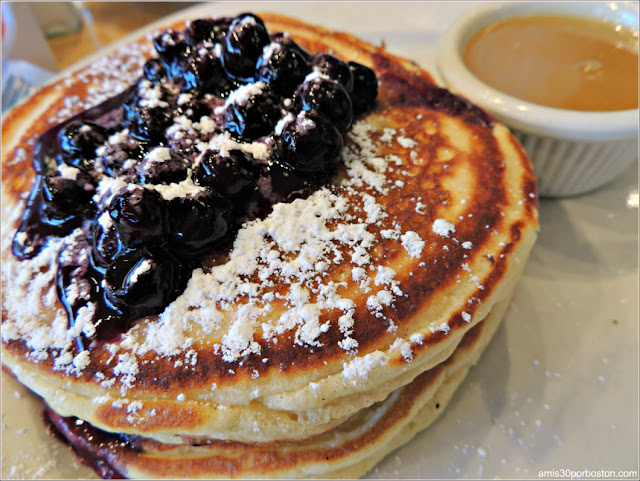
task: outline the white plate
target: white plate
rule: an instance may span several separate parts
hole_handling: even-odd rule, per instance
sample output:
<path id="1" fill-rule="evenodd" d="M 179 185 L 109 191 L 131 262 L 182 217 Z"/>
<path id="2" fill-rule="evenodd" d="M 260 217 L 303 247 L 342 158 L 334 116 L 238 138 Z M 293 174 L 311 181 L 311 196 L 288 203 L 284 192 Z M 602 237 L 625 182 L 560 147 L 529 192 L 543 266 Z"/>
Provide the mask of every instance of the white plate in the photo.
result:
<path id="1" fill-rule="evenodd" d="M 621 177 L 593 194 L 560 200 L 542 200 L 540 207 L 541 232 L 502 327 L 438 421 L 408 444 L 389 455 L 367 477 L 376 478 L 534 478 L 569 477 L 572 471 L 582 477 L 608 477 L 604 471 L 615 471 L 614 477 L 625 477 L 621 471 L 638 471 L 638 167 L 637 163 Z M 234 3 L 210 4 L 186 11 L 189 16 L 236 14 L 242 11 L 275 11 L 352 33 L 377 45 L 384 40 L 389 51 L 413 59 L 432 72 L 436 43 L 446 27 L 473 4 L 465 3 L 343 3 Z M 41 404 L 7 375 L 2 375 L 2 478 L 46 478 L 51 479 L 96 478 L 94 471 L 80 464 L 71 451 L 46 433 L 41 421 Z M 182 13 L 160 23 L 167 23 L 186 14 Z"/>

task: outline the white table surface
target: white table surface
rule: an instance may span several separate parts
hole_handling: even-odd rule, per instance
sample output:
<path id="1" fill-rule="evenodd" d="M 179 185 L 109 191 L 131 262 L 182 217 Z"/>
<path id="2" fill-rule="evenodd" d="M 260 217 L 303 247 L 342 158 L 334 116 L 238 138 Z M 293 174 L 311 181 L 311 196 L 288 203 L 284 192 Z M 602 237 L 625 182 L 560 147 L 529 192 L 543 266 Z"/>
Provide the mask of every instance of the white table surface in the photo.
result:
<path id="1" fill-rule="evenodd" d="M 540 200 L 541 231 L 504 322 L 477 366 L 473 368 L 444 413 L 431 427 L 388 456 L 367 475 L 371 478 L 538 478 L 541 470 L 557 470 L 556 478 L 570 470 L 584 478 L 594 477 L 599 469 L 617 472 L 638 469 L 638 163 L 622 176 L 596 192 L 573 198 Z M 242 11 L 275 11 L 351 33 L 377 45 L 384 41 L 389 52 L 413 59 L 432 73 L 438 40 L 443 30 L 475 3 L 471 2 L 320 2 L 293 3 L 275 2 L 220 2 L 188 10 L 190 16 L 232 14 Z M 46 434 L 42 424 L 40 403 L 8 376 L 2 375 L 2 478 L 95 478 L 94 472 L 80 464 L 70 450 Z"/>

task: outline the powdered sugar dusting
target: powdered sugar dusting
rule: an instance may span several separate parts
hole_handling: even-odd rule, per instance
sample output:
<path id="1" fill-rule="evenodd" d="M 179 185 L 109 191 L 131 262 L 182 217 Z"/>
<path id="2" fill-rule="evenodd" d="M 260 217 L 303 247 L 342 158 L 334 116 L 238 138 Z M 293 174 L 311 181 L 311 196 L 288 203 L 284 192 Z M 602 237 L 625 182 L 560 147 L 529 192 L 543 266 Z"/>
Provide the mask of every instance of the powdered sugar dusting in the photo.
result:
<path id="1" fill-rule="evenodd" d="M 357 384 L 359 380 L 366 380 L 370 372 L 376 368 L 386 365 L 390 359 L 388 355 L 380 351 L 379 350 L 362 357 L 357 358 L 343 365 L 342 377 L 355 385 Z"/>
<path id="2" fill-rule="evenodd" d="M 387 325 L 389 333 L 399 329 L 392 318 L 396 302 L 405 295 L 400 278 L 375 248 L 381 240 L 402 248 L 412 260 L 421 258 L 427 244 L 420 234 L 390 220 L 383 198 L 393 189 L 404 189 L 410 177 L 388 181 L 390 170 L 407 176 L 401 169 L 419 160 L 415 148 L 419 143 L 405 135 L 404 129 L 379 128 L 360 120 L 350 127 L 342 154 L 345 170 L 337 185 L 320 189 L 306 199 L 275 205 L 269 217 L 245 224 L 239 231 L 225 263 L 195 270 L 185 291 L 156 318 L 150 318 L 125 333 L 112 347 L 113 378 L 99 380 L 106 386 L 117 380 L 123 389 L 133 386 L 140 369 L 140 357 L 151 351 L 163 357 L 191 352 L 199 333 L 218 333 L 219 342 L 211 347 L 226 363 L 241 363 L 246 356 L 262 356 L 262 343 L 277 343 L 280 336 L 290 334 L 295 344 L 312 349 L 324 346 L 329 329 L 339 330 L 337 345 L 355 356 L 360 346 L 353 335 L 358 321 L 349 283 L 332 280 L 331 270 L 344 265 L 366 300 L 367 311 Z M 91 322 L 93 305 L 89 302 L 78 311 L 75 326 L 69 328 L 65 312 L 57 307 L 55 292 L 55 269 L 45 269 L 57 263 L 57 253 L 65 241 L 52 239 L 36 258 L 3 268 L 4 275 L 16 278 L 15 289 L 28 291 L 19 316 L 11 312 L 2 327 L 3 340 L 24 339 L 37 360 L 54 355 L 54 368 L 77 376 L 92 362 L 88 352 L 76 352 L 74 342 L 79 335 L 91 337 L 97 327 Z M 198 121 L 183 115 L 175 117 L 166 132 L 170 140 L 189 140 L 197 132 L 193 146 L 201 153 L 212 148 L 225 152 L 237 149 L 251 154 L 257 161 L 267 161 L 272 153 L 266 142 L 240 142 L 227 132 L 216 134 L 215 120 L 205 116 Z M 90 83 L 86 102 L 68 100 L 67 115 L 105 99 L 137 79 L 146 51 L 129 55 L 122 65 L 99 61 L 91 66 L 106 80 L 97 85 L 88 74 L 77 81 Z M 385 353 L 371 353 L 344 366 L 346 380 L 366 379 L 369 371 L 389 361 Z M 183 182 L 144 186 L 158 191 L 165 200 L 196 194 L 202 190 L 189 175 Z M 159 86 L 142 79 L 137 90 L 140 106 L 163 107 L 166 102 Z M 126 182 L 105 176 L 99 181 L 93 200 L 103 207 Z M 260 81 L 239 87 L 226 98 L 225 105 L 244 103 L 267 86 Z M 398 339 L 394 347 L 408 363 L 413 359 L 413 347 L 422 343 L 424 335 L 416 332 L 409 341 Z M 145 161 L 162 163 L 171 159 L 170 149 L 162 146 L 148 152 Z M 453 224 L 438 218 L 433 224 L 433 232 L 446 238 L 456 231 Z M 142 262 L 130 275 L 133 282 L 152 267 Z M 109 145 L 126 142 L 127 130 L 109 136 Z M 83 298 L 82 285 L 71 285 L 67 299 Z M 428 214 L 427 206 L 418 197 L 411 206 L 420 215 Z M 112 227 L 110 217 L 104 213 L 97 221 L 104 230 Z M 276 133 L 295 118 L 290 113 L 277 122 Z M 197 356 L 176 360 L 176 367 L 196 364 Z M 379 145 L 402 147 L 402 151 L 384 155 Z M 173 92 L 183 106 L 191 101 L 189 94 Z M 72 168 L 62 167 L 61 174 L 69 179 L 78 175 Z M 306 79 L 324 78 L 322 73 L 313 70 Z M 329 322 L 329 313 L 337 313 L 337 326 Z M 53 324 L 42 312 L 56 312 Z M 448 332 L 446 323 L 435 329 Z"/>
<path id="3" fill-rule="evenodd" d="M 263 81 L 259 81 L 254 83 L 250 83 L 239 87 L 237 89 L 230 93 L 226 100 L 225 105 L 237 104 L 241 104 L 247 102 L 251 97 L 255 96 L 260 95 L 266 86 L 266 85 Z"/>
<path id="4" fill-rule="evenodd" d="M 322 276 L 333 266 L 345 263 L 351 266 L 351 277 L 368 296 L 366 304 L 370 313 L 387 322 L 389 332 L 398 328 L 388 315 L 396 300 L 405 294 L 394 270 L 380 263 L 372 249 L 381 238 L 400 244 L 411 258 L 420 258 L 426 243 L 416 231 L 404 231 L 398 223 L 380 230 L 389 216 L 384 205 L 369 193 L 369 189 L 384 195 L 396 183 L 388 182 L 386 172 L 390 165 L 401 165 L 396 154 L 381 156 L 373 139 L 378 130 L 368 123 L 358 122 L 352 126 L 343 155 L 347 174 L 339 186 L 347 196 L 323 187 L 307 198 L 275 205 L 269 217 L 245 224 L 238 232 L 227 261 L 219 265 L 194 271 L 185 291 L 155 319 L 149 319 L 123 335 L 119 346 L 114 346 L 114 375 L 124 389 L 132 386 L 139 371 L 138 357 L 152 351 L 160 355 L 173 356 L 191 349 L 195 341 L 195 327 L 205 333 L 220 332 L 220 343 L 212 347 L 226 363 L 240 362 L 246 356 L 262 355 L 261 341 L 276 343 L 281 335 L 292 333 L 295 344 L 312 348 L 323 347 L 323 334 L 332 328 L 326 317 L 329 312 L 340 312 L 337 328 L 342 336 L 337 342 L 340 348 L 351 353 L 357 353 L 360 344 L 353 336 L 356 320 L 353 300 L 345 296 L 347 284 L 322 280 Z M 55 345 L 61 349 L 55 361 L 58 369 L 79 373 L 89 364 L 90 358 L 85 354 L 71 355 L 73 337 L 83 333 L 89 336 L 96 326 L 81 319 L 73 329 L 67 329 L 62 311 L 58 317 L 58 329 L 51 333 L 11 322 L 3 324 L 3 338 L 12 339 L 28 336 L 33 349 L 40 353 Z M 259 159 L 268 156 L 264 143 L 242 144 L 224 133 L 214 136 L 198 149 L 217 148 L 221 150 L 244 149 Z M 370 369 L 386 361 L 386 354 L 370 354 L 344 368 L 350 381 L 366 377 Z M 202 189 L 189 178 L 177 184 L 144 186 L 158 191 L 165 199 Z M 95 197 L 104 203 L 124 184 L 120 181 L 102 180 Z M 407 363 L 413 359 L 412 344 L 422 343 L 422 334 L 418 334 L 396 346 Z M 169 149 L 158 147 L 147 154 L 147 161 L 163 162 L 170 158 Z M 230 101 L 236 101 L 258 89 L 260 84 L 235 92 Z M 54 250 L 45 249 L 32 262 L 50 263 Z M 186 117 L 169 129 L 179 132 L 178 126 L 189 129 L 194 127 Z M 135 277 L 144 274 L 151 266 L 141 263 L 131 275 Z M 104 229 L 110 228 L 110 219 L 104 215 L 97 221 Z M 279 285 L 290 286 L 276 296 L 272 288 Z M 445 224 L 439 232 L 454 232 L 454 228 Z M 386 129 L 382 135 L 392 136 L 398 132 Z M 146 98 L 152 100 L 154 92 L 146 91 Z M 34 291 L 34 295 L 43 295 L 45 288 Z M 88 315 L 92 305 L 85 306 Z"/>
<path id="5" fill-rule="evenodd" d="M 268 342 L 277 342 L 277 337 L 291 331 L 296 344 L 312 348 L 323 346 L 321 338 L 331 325 L 323 319 L 328 311 L 340 310 L 339 329 L 343 337 L 337 344 L 344 350 L 352 352 L 358 349 L 358 343 L 352 336 L 354 321 L 354 301 L 341 295 L 346 286 L 336 282 L 323 283 L 318 277 L 331 266 L 347 261 L 353 266 L 352 276 L 369 295 L 367 305 L 372 314 L 385 319 L 384 309 L 393 306 L 396 297 L 404 295 L 392 269 L 373 265 L 373 275 L 366 269 L 373 261 L 371 250 L 376 243 L 377 235 L 370 229 L 388 216 L 383 205 L 377 202 L 375 197 L 359 190 L 365 184 L 379 191 L 387 191 L 385 171 L 390 160 L 378 156 L 370 135 L 376 130 L 363 121 L 354 125 L 350 135 L 354 142 L 343 151 L 349 176 L 341 184 L 350 196 L 344 197 L 326 188 L 320 189 L 308 198 L 275 205 L 272 213 L 267 218 L 246 223 L 238 233 L 227 262 L 207 269 L 196 269 L 184 293 L 161 314 L 157 321 L 150 321 L 144 325 L 146 343 L 136 345 L 136 353 L 140 355 L 152 350 L 162 355 L 173 355 L 180 351 L 191 336 L 188 320 L 197 323 L 206 332 L 222 329 L 222 341 L 213 348 L 228 362 L 236 362 L 249 355 L 261 355 L 260 338 Z M 404 232 L 396 225 L 391 236 L 398 240 L 411 257 L 419 257 L 425 243 L 415 231 Z M 273 310 L 274 302 L 278 305 L 285 301 L 287 307 L 277 316 L 264 316 Z M 283 283 L 291 286 L 276 298 L 270 288 Z M 220 144 L 221 138 L 215 139 L 211 141 Z M 396 327 L 390 320 L 390 330 Z M 363 212 L 355 216 L 350 212 Z M 222 141 L 235 142 L 228 138 Z"/>
<path id="6" fill-rule="evenodd" d="M 417 233 L 413 231 L 409 231 L 401 236 L 402 245 L 411 257 L 419 257 L 425 245 L 425 243 Z"/>
<path id="7" fill-rule="evenodd" d="M 450 233 L 455 233 L 455 226 L 450 222 L 444 219 L 436 219 L 433 223 L 432 228 L 433 232 L 443 237 L 449 237 Z"/>

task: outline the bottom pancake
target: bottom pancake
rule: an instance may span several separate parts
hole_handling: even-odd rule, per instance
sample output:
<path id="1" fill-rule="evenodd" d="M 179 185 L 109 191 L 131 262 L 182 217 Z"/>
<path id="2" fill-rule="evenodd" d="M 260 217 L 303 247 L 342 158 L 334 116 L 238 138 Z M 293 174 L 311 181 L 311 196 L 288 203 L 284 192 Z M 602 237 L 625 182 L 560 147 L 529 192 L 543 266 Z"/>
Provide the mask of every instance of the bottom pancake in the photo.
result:
<path id="1" fill-rule="evenodd" d="M 53 428 L 75 448 L 104 478 L 119 475 L 132 478 L 356 478 L 363 475 L 389 453 L 407 442 L 433 422 L 444 409 L 469 370 L 477 361 L 496 331 L 509 303 L 509 297 L 495 305 L 487 317 L 467 333 L 450 358 L 420 375 L 411 383 L 391 393 L 386 399 L 360 411 L 339 427 L 306 442 L 261 444 L 218 441 L 199 446 L 170 445 L 139 437 L 124 438 L 101 431 L 75 418 L 62 418 L 49 409 L 48 414 Z"/>

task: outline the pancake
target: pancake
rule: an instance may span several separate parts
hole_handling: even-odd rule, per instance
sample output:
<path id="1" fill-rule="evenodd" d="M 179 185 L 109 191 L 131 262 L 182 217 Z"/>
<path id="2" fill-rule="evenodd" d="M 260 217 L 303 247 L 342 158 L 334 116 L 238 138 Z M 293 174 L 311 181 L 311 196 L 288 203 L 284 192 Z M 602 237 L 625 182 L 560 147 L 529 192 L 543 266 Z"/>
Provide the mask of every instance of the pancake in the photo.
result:
<path id="1" fill-rule="evenodd" d="M 214 441 L 204 446 L 183 446 L 167 445 L 144 438 L 130 439 L 126 443 L 116 436 L 99 431 L 85 423 L 78 423 L 76 418 L 63 418 L 49 410 L 50 421 L 54 430 L 83 452 L 85 459 L 100 460 L 102 473 L 123 475 L 129 478 L 175 479 L 179 477 L 198 478 L 310 478 L 351 479 L 361 477 L 387 454 L 414 437 L 417 433 L 430 425 L 443 411 L 470 368 L 478 359 L 499 326 L 509 301 L 501 301 L 486 318 L 468 331 L 452 356 L 444 362 L 421 374 L 410 383 L 396 390 L 384 400 L 360 411 L 341 426 L 309 441 L 286 444 L 246 444 L 234 442 Z"/>
<path id="2" fill-rule="evenodd" d="M 78 418 L 103 431 L 141 437 L 149 458 L 123 451 L 115 469 L 130 476 L 151 476 L 149 459 L 186 459 L 181 465 L 189 476 L 222 477 L 221 459 L 255 459 L 255 463 L 235 463 L 234 477 L 361 475 L 382 456 L 423 427 L 422 420 L 409 429 L 384 428 L 434 417 L 420 412 L 439 388 L 446 399 L 465 375 L 442 374 L 448 361 L 463 357 L 466 335 L 485 318 L 500 318 L 534 243 L 538 226 L 536 184 L 529 160 L 507 128 L 470 103 L 437 86 L 430 75 L 410 62 L 350 36 L 280 16 L 262 14 L 269 32 L 286 32 L 307 52 L 329 52 L 345 61 L 354 60 L 373 69 L 378 78 L 378 96 L 374 109 L 356 117 L 344 137 L 343 162 L 329 182 L 307 196 L 273 206 L 271 214 L 241 224 L 230 249 L 208 256 L 192 274 L 183 292 L 157 315 L 141 316 L 116 335 L 98 340 L 97 329 L 116 329 L 79 317 L 71 324 L 56 288 L 59 251 L 82 244 L 82 231 L 47 237 L 38 255 L 18 260 L 11 248 L 35 174 L 29 166 L 40 135 L 62 120 L 124 89 L 140 75 L 140 68 L 152 50 L 149 35 L 46 87 L 9 113 L 3 122 L 2 259 L 2 361 L 20 381 L 43 398 L 57 416 Z M 347 448 L 344 462 L 314 464 L 308 453 L 326 451 L 326 443 L 339 432 L 341 445 L 364 429 L 366 436 L 385 436 L 372 447 Z M 396 413 L 386 424 L 375 415 L 401 399 L 413 411 L 405 418 Z M 280 456 L 289 460 L 271 468 L 259 461 Z M 241 147 L 259 155 L 263 146 L 249 143 Z"/>

